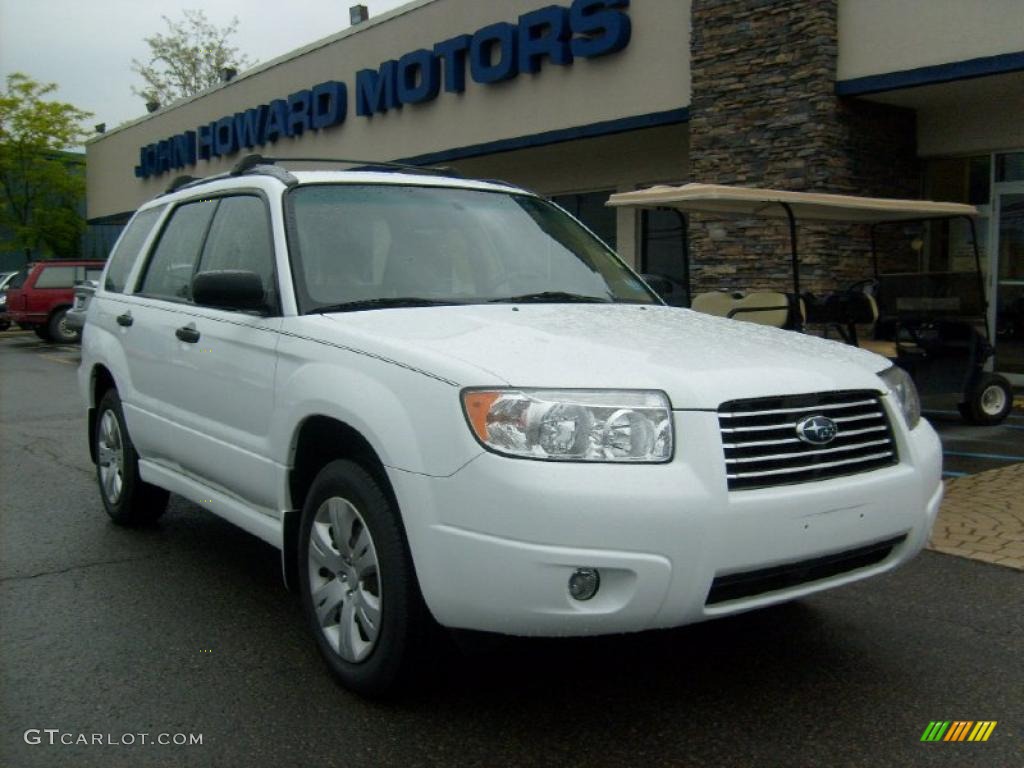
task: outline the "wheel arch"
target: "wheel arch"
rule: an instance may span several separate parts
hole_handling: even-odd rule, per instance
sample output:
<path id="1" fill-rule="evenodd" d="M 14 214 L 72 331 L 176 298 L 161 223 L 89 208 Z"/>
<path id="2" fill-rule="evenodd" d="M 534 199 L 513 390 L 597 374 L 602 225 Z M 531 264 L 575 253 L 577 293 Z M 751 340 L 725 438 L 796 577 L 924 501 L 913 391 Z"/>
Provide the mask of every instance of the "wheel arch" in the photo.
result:
<path id="1" fill-rule="evenodd" d="M 398 523 L 405 535 L 404 526 L 395 494 L 383 462 L 367 438 L 358 430 L 336 417 L 318 414 L 305 417 L 295 428 L 289 449 L 288 476 L 289 511 L 285 513 L 282 526 L 283 542 L 282 554 L 284 577 L 290 589 L 297 585 L 297 567 L 298 535 L 302 509 L 309 490 L 318 473 L 330 462 L 341 459 L 348 459 L 361 465 L 379 484 L 394 509 L 399 510 Z"/>
<path id="2" fill-rule="evenodd" d="M 88 441 L 91 460 L 95 464 L 97 459 L 93 436 L 95 432 L 97 407 L 104 394 L 110 389 L 117 389 L 116 382 L 111 371 L 104 364 L 95 364 L 90 371 L 89 392 L 88 425 Z"/>

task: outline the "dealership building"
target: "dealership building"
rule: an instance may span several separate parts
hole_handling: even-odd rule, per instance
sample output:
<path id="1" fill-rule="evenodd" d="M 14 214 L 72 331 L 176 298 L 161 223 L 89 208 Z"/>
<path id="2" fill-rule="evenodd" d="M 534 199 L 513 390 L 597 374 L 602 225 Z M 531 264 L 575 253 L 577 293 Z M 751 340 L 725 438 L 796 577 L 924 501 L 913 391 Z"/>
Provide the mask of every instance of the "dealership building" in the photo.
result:
<path id="1" fill-rule="evenodd" d="M 700 182 L 973 203 L 981 210 L 978 231 L 993 323 L 1024 310 L 1024 21 L 1020 0 L 561 0 L 552 5 L 538 0 L 417 0 L 237 75 L 216 87 L 98 135 L 87 144 L 87 195 L 89 224 L 115 231 L 141 203 L 160 193 L 179 175 L 204 176 L 225 171 L 250 152 L 276 157 L 343 158 L 449 166 L 464 176 L 507 180 L 552 198 L 586 223 L 638 269 L 682 280 L 685 248 L 693 266 L 692 278 L 702 289 L 773 287 L 786 277 L 786 232 L 774 223 L 685 221 L 668 212 L 605 207 L 609 194 L 664 183 Z M 821 291 L 870 275 L 865 231 L 817 225 L 800 229 L 807 287 Z M 968 228 L 949 226 L 922 250 L 934 269 L 957 269 Z M 1019 349 L 996 364 L 1009 373 L 1024 374 Z"/>

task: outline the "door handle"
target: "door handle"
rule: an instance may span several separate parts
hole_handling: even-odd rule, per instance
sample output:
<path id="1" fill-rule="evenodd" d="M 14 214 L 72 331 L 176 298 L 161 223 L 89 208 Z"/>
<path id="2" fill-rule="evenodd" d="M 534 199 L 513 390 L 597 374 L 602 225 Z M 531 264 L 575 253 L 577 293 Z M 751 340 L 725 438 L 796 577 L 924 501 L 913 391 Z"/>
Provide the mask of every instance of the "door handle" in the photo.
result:
<path id="1" fill-rule="evenodd" d="M 116 320 L 119 325 L 125 327 L 130 327 L 133 323 L 133 319 L 130 311 L 129 311 L 117 316 Z"/>
<path id="2" fill-rule="evenodd" d="M 183 342 L 192 343 L 198 342 L 200 338 L 200 334 L 193 324 L 190 324 L 177 329 L 175 332 L 176 337 Z"/>

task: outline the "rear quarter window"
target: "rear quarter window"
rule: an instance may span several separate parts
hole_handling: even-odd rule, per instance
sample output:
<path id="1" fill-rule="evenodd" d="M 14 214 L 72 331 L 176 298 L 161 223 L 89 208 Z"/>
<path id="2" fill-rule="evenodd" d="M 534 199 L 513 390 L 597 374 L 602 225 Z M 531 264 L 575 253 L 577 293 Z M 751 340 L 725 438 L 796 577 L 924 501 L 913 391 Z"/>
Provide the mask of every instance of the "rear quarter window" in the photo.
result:
<path id="1" fill-rule="evenodd" d="M 104 285 L 106 291 L 119 293 L 124 291 L 129 274 L 147 238 L 163 210 L 162 207 L 148 209 L 137 214 L 129 223 L 119 239 L 109 258 Z M 89 275 L 88 279 L 99 279 Z"/>
<path id="2" fill-rule="evenodd" d="M 75 266 L 60 266 L 54 265 L 43 267 L 36 279 L 34 286 L 37 289 L 60 289 L 73 287 L 75 279 L 75 274 L 76 270 Z"/>

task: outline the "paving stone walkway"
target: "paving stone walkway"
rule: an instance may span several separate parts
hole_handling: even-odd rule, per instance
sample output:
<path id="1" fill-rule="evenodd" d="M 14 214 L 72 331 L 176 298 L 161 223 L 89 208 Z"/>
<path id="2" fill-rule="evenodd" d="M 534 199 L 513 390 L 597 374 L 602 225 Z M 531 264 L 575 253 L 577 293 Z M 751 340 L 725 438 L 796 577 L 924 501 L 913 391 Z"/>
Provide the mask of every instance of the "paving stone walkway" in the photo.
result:
<path id="1" fill-rule="evenodd" d="M 1024 462 L 967 476 L 947 480 L 945 497 L 928 547 L 936 551 L 994 563 L 1024 571 Z"/>

